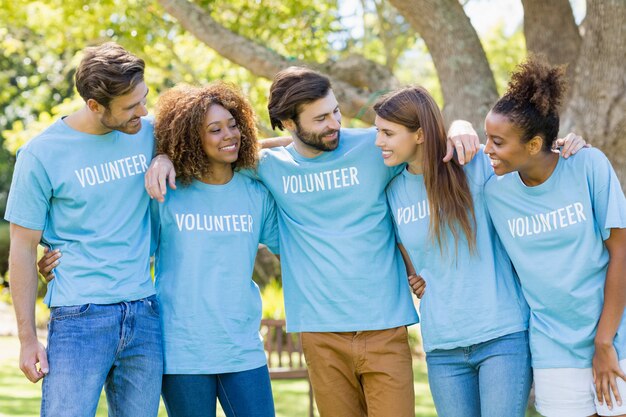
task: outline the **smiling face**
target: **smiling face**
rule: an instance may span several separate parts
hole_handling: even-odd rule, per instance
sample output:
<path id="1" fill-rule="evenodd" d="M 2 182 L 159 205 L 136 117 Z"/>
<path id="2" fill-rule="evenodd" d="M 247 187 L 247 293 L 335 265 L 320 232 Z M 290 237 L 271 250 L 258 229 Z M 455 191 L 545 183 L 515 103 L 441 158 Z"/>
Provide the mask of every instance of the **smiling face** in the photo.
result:
<path id="1" fill-rule="evenodd" d="M 148 89 L 145 83 L 141 82 L 129 93 L 121 96 L 115 97 L 111 100 L 108 107 L 100 106 L 101 111 L 99 119 L 100 124 L 108 131 L 116 130 L 128 134 L 136 134 L 141 128 L 141 117 L 146 116 L 148 112 L 146 108 L 146 97 L 148 93 Z"/>
<path id="2" fill-rule="evenodd" d="M 230 165 L 237 161 L 240 146 L 241 136 L 236 120 L 228 110 L 219 104 L 214 104 L 209 107 L 202 127 L 200 133 L 202 143 L 202 147 L 212 166 L 213 165 Z"/>
<path id="3" fill-rule="evenodd" d="M 403 125 L 384 119 L 380 116 L 376 116 L 375 123 L 377 130 L 376 140 L 375 144 L 381 149 L 384 162 L 386 166 L 395 166 L 403 163 L 414 164 L 418 162 L 419 154 L 418 149 L 421 138 L 420 130 L 413 132 Z"/>
<path id="4" fill-rule="evenodd" d="M 303 144 L 305 148 L 315 154 L 336 149 L 339 143 L 341 123 L 341 114 L 339 110 L 338 103 L 331 89 L 328 94 L 322 98 L 302 106 L 302 110 L 299 114 L 297 120 L 285 123 L 286 127 L 291 130 L 294 136 L 294 140 L 299 141 Z"/>
<path id="5" fill-rule="evenodd" d="M 490 112 L 485 119 L 485 128 L 487 140 L 484 151 L 490 158 L 492 167 L 497 175 L 503 175 L 510 172 L 517 171 L 523 171 L 529 164 L 531 154 L 527 143 L 522 143 L 522 131 L 509 120 L 506 116 L 496 113 Z"/>

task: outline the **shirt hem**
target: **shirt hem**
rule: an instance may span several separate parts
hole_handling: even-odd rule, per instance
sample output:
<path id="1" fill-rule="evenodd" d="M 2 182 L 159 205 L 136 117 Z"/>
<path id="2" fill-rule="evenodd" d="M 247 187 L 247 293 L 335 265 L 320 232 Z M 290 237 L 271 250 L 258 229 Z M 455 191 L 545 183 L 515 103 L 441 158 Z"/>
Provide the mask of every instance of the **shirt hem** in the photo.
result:
<path id="1" fill-rule="evenodd" d="M 131 296 L 115 298 L 109 298 L 111 297 L 103 298 L 75 299 L 66 300 L 59 302 L 52 303 L 48 305 L 50 308 L 54 307 L 71 306 L 89 304 L 103 304 L 101 305 L 115 304 L 123 302 L 130 302 L 139 300 L 145 298 L 149 297 L 156 294 L 154 289 L 151 291 Z"/>
<path id="2" fill-rule="evenodd" d="M 566 368 L 583 369 L 592 368 L 592 358 L 587 361 L 583 362 L 578 362 L 574 363 L 570 362 L 556 363 L 556 364 L 543 361 L 532 361 L 532 367 L 536 369 L 553 369 Z M 618 361 L 626 360 L 626 352 L 622 353 L 618 352 Z"/>
<path id="3" fill-rule="evenodd" d="M 43 231 L 45 224 L 42 224 L 36 223 L 16 217 L 12 215 L 7 215 L 3 218 L 9 222 L 28 229 L 40 231 Z"/>
<path id="4" fill-rule="evenodd" d="M 240 372 L 252 370 L 268 365 L 265 359 L 264 361 L 252 364 L 251 363 L 240 365 L 240 366 L 208 368 L 196 368 L 170 367 L 166 367 L 163 373 L 166 375 L 171 374 L 201 375 L 208 374 L 218 374 Z"/>
<path id="5" fill-rule="evenodd" d="M 520 325 L 496 331 L 467 340 L 461 340 L 439 344 L 432 344 L 424 342 L 424 351 L 427 353 L 436 350 L 449 350 L 458 348 L 471 346 L 477 344 L 489 341 L 511 334 L 528 330 L 528 325 L 518 326 Z"/>
<path id="6" fill-rule="evenodd" d="M 362 331 L 370 331 L 391 329 L 402 326 L 408 326 L 419 323 L 419 319 L 415 318 L 410 318 L 398 322 L 374 324 L 370 323 L 365 323 L 345 325 L 332 324 L 316 325 L 310 324 L 290 325 L 287 319 L 287 332 L 291 333 L 308 332 L 339 332 Z"/>
<path id="7" fill-rule="evenodd" d="M 577 363 L 569 363 L 549 364 L 539 363 L 533 362 L 532 365 L 533 369 L 562 369 L 566 368 L 573 369 L 585 369 L 592 368 L 592 363 L 590 361 L 583 364 Z"/>

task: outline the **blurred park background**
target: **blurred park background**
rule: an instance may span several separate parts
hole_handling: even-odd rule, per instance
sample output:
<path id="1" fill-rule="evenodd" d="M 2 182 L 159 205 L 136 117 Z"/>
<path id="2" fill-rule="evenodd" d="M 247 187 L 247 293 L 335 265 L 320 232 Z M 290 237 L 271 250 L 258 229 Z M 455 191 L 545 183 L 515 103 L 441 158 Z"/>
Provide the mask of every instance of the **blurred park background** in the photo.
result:
<path id="1" fill-rule="evenodd" d="M 147 106 L 152 109 L 159 93 L 179 83 L 204 84 L 219 78 L 237 84 L 249 98 L 258 113 L 258 128 L 262 138 L 280 134 L 271 130 L 266 110 L 269 81 L 277 71 L 291 65 L 307 65 L 330 76 L 344 116 L 344 126 L 369 126 L 373 120 L 371 105 L 385 91 L 407 84 L 421 84 L 431 91 L 444 111 L 448 123 L 457 117 L 471 121 L 481 136 L 485 114 L 505 88 L 510 71 L 529 53 L 541 53 L 553 64 L 567 64 L 570 89 L 561 111 L 562 133 L 573 130 L 609 156 L 622 182 L 626 185 L 626 70 L 626 0 L 173 0 L 48 0 L 42 1 L 0 0 L 0 212 L 3 216 L 17 149 L 57 118 L 78 109 L 83 103 L 73 87 L 73 76 L 83 47 L 115 40 L 147 62 L 146 81 L 150 89 Z M 0 416 L 37 415 L 39 387 L 26 382 L 17 368 L 18 346 L 11 314 L 7 260 L 9 243 L 7 223 L 0 223 L 0 333 L 8 336 L 0 338 Z M 262 289 L 265 318 L 283 318 L 280 268 L 269 253 L 260 251 L 254 277 Z M 306 410 L 306 383 L 282 381 L 274 387 L 280 416 L 305 415 L 288 407 L 292 404 Z M 416 416 L 434 416 L 422 358 L 416 353 Z M 38 303 L 38 323 L 45 327 L 47 308 Z M 420 351 L 418 332 L 412 329 L 415 352 Z M 39 296 L 46 292 L 42 281 Z"/>

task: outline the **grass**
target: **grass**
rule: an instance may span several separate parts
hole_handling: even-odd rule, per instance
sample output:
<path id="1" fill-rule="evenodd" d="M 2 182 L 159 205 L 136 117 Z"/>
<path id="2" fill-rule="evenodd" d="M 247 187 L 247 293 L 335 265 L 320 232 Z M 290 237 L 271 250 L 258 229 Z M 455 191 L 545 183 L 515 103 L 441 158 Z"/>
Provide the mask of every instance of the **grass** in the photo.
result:
<path id="1" fill-rule="evenodd" d="M 38 416 L 41 396 L 41 383 L 35 384 L 30 383 L 22 374 L 18 367 L 19 343 L 16 337 L 0 337 L 0 417 L 24 416 L 33 417 Z M 300 381 L 272 381 L 277 417 L 295 417 L 308 415 L 308 384 L 304 380 Z M 414 360 L 414 366 L 415 376 L 414 383 L 416 395 L 415 402 L 415 417 L 437 417 L 428 386 L 425 364 L 423 360 Z M 108 413 L 104 394 L 102 394 L 98 408 L 97 416 L 106 417 Z M 167 417 L 165 407 L 161 404 L 159 417 Z M 540 417 L 535 412 L 529 412 L 526 417 Z M 223 412 L 218 408 L 218 416 L 224 417 Z"/>

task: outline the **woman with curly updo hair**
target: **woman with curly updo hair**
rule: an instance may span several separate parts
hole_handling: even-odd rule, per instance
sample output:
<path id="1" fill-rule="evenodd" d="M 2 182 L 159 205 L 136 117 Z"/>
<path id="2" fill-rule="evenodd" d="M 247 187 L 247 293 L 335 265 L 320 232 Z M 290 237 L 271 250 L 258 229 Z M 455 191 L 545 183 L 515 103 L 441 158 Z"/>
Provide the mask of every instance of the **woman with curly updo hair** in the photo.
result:
<path id="1" fill-rule="evenodd" d="M 254 166 L 258 148 L 253 109 L 236 88 L 224 83 L 214 83 L 204 87 L 179 86 L 165 93 L 159 99 L 155 125 L 158 152 L 166 154 L 172 160 L 182 186 L 172 190 L 167 200 L 162 204 L 152 201 L 153 240 L 156 247 L 155 280 L 163 329 L 165 362 L 162 392 L 169 417 L 216 416 L 216 398 L 228 417 L 274 417 L 274 407 L 266 359 L 259 331 L 261 316 L 261 299 L 258 286 L 251 280 L 258 243 L 264 243 L 277 254 L 278 240 L 275 204 L 270 194 L 260 183 L 237 172 L 236 168 L 250 168 Z"/>
<path id="2" fill-rule="evenodd" d="M 157 154 L 166 154 L 174 164 L 178 181 L 187 186 L 194 179 L 201 180 L 212 175 L 212 162 L 203 147 L 203 135 L 212 132 L 205 123 L 209 109 L 216 105 L 232 113 L 232 127 L 239 131 L 240 141 L 236 152 L 230 153 L 236 157 L 232 162 L 232 168 L 250 168 L 254 166 L 259 149 L 255 124 L 255 116 L 251 106 L 248 102 L 234 86 L 219 81 L 206 87 L 178 86 L 161 95 L 158 102 L 155 131 Z"/>
<path id="3" fill-rule="evenodd" d="M 537 411 L 546 416 L 626 416 L 626 371 L 626 199 L 612 166 L 604 154 L 597 149 L 584 149 L 568 159 L 561 158 L 551 147 L 559 129 L 559 107 L 565 88 L 563 68 L 549 66 L 537 58 L 531 58 L 521 65 L 512 76 L 507 92 L 492 108 L 485 121 L 487 143 L 484 149 L 496 174 L 486 185 L 485 196 L 495 227 L 517 271 L 525 297 L 531 309 L 529 328 Z"/>

